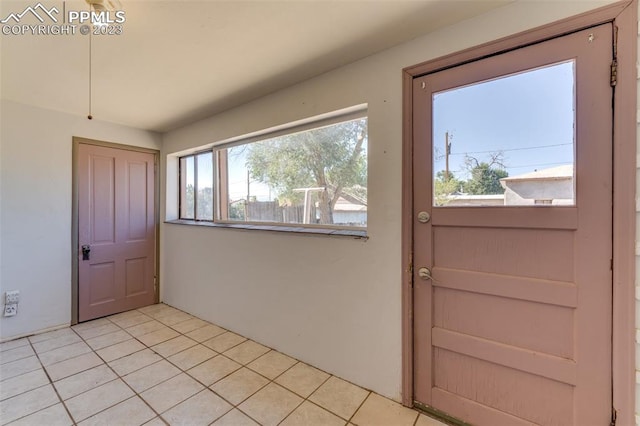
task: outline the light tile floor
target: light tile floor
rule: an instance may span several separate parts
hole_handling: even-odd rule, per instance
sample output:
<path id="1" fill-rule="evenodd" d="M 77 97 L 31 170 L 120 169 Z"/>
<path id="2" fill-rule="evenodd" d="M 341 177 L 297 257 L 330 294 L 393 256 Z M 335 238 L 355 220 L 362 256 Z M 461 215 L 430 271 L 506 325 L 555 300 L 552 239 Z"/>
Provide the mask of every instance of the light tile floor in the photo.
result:
<path id="1" fill-rule="evenodd" d="M 322 425 L 440 426 L 444 424 L 269 348 L 164 304 L 158 304 L 62 329 L 0 344 L 0 425 L 35 425 L 203 425 L 228 426 L 261 425 L 305 426 Z"/>

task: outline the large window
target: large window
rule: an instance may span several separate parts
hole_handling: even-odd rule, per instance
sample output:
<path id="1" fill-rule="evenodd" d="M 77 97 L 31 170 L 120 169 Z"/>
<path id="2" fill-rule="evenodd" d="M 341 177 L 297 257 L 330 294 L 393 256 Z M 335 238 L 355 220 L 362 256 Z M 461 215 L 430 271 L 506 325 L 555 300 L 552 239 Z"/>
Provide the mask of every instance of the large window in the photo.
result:
<path id="1" fill-rule="evenodd" d="M 348 228 L 361 229 L 367 225 L 367 120 L 364 109 L 293 127 L 214 146 L 212 150 L 180 158 L 181 219 L 203 220 L 225 223 L 263 224 L 331 228 Z"/>

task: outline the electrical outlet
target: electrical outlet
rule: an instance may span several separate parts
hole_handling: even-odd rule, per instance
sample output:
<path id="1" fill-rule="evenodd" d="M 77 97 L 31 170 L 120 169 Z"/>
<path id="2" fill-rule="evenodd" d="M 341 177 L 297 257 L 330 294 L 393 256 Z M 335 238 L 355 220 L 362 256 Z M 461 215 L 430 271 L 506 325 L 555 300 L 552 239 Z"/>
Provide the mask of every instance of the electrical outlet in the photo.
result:
<path id="1" fill-rule="evenodd" d="M 7 291 L 5 294 L 5 303 L 8 304 L 15 304 L 19 303 L 19 293 L 21 293 L 17 290 L 13 290 L 15 291 Z"/>
<path id="2" fill-rule="evenodd" d="M 5 307 L 4 312 L 4 316 L 6 317 L 13 316 L 17 315 L 17 304 L 6 304 Z"/>

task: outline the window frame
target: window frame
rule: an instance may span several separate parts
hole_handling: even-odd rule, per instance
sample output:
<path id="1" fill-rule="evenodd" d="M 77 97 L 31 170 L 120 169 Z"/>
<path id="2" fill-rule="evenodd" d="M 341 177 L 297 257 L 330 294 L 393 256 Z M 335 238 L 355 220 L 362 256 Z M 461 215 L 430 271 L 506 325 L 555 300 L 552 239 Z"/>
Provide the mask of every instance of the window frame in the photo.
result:
<path id="1" fill-rule="evenodd" d="M 178 187 L 179 191 L 178 204 L 178 220 L 183 223 L 195 222 L 199 224 L 232 228 L 284 231 L 319 234 L 353 236 L 366 239 L 368 223 L 363 226 L 351 226 L 328 224 L 312 224 L 258 221 L 240 221 L 228 219 L 229 205 L 222 200 L 228 200 L 228 165 L 227 150 L 234 147 L 256 143 L 281 136 L 292 134 L 353 120 L 366 118 L 368 127 L 368 104 L 360 104 L 354 106 L 288 123 L 259 131 L 228 139 L 208 145 L 206 149 L 197 149 L 191 152 L 178 156 Z M 183 179 L 182 160 L 190 157 L 194 157 L 194 189 L 197 185 L 197 155 L 205 153 L 213 153 L 213 219 L 197 219 L 197 200 L 194 198 L 194 219 L 182 217 L 183 191 L 182 183 Z M 368 180 L 368 163 L 367 165 L 367 182 Z M 369 151 L 367 146 L 367 155 Z"/>
<path id="2" fill-rule="evenodd" d="M 178 157 L 178 220 L 210 223 L 215 222 L 215 210 L 217 194 L 215 188 L 216 184 L 215 175 L 215 152 L 210 148 L 195 151 Z M 212 192 L 214 214 L 212 219 L 198 219 L 197 216 L 198 208 L 197 193 L 198 187 L 197 183 L 198 177 L 198 162 L 197 157 L 202 154 L 207 154 L 212 153 L 212 162 L 213 174 L 212 178 L 213 182 L 213 194 Z M 182 160 L 188 158 L 193 158 L 194 192 L 194 197 L 193 218 L 186 218 L 182 216 L 183 209 L 184 195 L 187 191 L 182 187 L 183 179 L 186 179 L 186 170 L 183 171 Z"/>

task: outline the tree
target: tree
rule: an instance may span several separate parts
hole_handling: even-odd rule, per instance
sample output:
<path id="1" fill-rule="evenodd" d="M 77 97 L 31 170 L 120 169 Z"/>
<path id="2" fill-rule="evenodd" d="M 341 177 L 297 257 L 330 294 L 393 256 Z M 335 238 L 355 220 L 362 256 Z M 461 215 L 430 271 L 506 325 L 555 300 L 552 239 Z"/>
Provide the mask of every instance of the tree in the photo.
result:
<path id="1" fill-rule="evenodd" d="M 186 217 L 192 214 L 194 219 L 198 219 L 213 220 L 213 187 L 207 187 L 198 189 L 197 194 L 197 212 L 193 210 L 196 203 L 196 192 L 193 184 L 187 184 L 185 191 L 185 199 L 181 201 L 183 203 L 183 207 Z"/>
<path id="2" fill-rule="evenodd" d="M 450 195 L 456 192 L 461 192 L 465 184 L 466 183 L 456 178 L 451 171 L 447 178 L 446 171 L 440 171 L 436 173 L 436 178 L 434 181 L 434 199 L 435 205 L 440 206 L 446 205 L 450 200 Z"/>
<path id="3" fill-rule="evenodd" d="M 231 220 L 235 220 L 242 221 L 246 220 L 245 216 L 246 204 L 246 200 L 242 200 L 234 202 L 229 204 L 229 208 L 228 217 Z"/>
<path id="4" fill-rule="evenodd" d="M 503 194 L 505 190 L 500 183 L 500 179 L 508 177 L 508 173 L 506 170 L 503 162 L 504 156 L 501 151 L 496 153 L 491 153 L 488 162 L 479 160 L 468 155 L 465 156 L 465 166 L 470 174 L 470 179 L 464 185 L 465 192 L 474 195 Z"/>
<path id="5" fill-rule="evenodd" d="M 193 218 L 195 218 L 194 204 L 195 206 L 194 185 L 192 184 L 187 184 L 185 194 L 185 200 L 182 200 L 182 203 L 185 203 L 183 208 L 185 213 L 186 213 L 186 217 L 190 217 L 187 215 L 193 215 Z"/>
<path id="6" fill-rule="evenodd" d="M 197 208 L 198 209 L 196 219 L 213 220 L 213 188 L 211 187 L 198 188 Z"/>
<path id="7" fill-rule="evenodd" d="M 366 155 L 363 155 L 367 140 L 367 119 L 358 119 L 272 139 L 250 145 L 247 155 L 247 166 L 253 179 L 269 185 L 276 192 L 281 204 L 296 204 L 302 201 L 304 194 L 294 189 L 307 188 L 324 188 L 318 192 L 318 200 L 321 224 L 333 224 L 333 210 L 339 197 L 348 192 L 350 188 L 366 187 L 367 171 Z M 361 189 L 353 191 L 362 193 Z"/>

